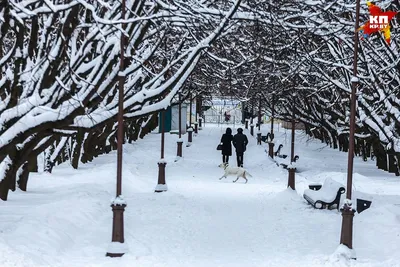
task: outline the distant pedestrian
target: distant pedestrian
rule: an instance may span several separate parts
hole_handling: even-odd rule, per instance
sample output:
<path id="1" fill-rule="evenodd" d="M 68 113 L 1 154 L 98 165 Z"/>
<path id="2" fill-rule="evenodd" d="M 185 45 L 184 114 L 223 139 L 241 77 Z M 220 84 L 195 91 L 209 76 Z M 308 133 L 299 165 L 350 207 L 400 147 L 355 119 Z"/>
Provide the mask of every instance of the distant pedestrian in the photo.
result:
<path id="1" fill-rule="evenodd" d="M 228 122 L 230 119 L 231 115 L 225 111 L 224 115 L 225 119 L 225 122 Z"/>
<path id="2" fill-rule="evenodd" d="M 232 131 L 231 128 L 227 128 L 226 131 L 226 133 L 222 135 L 221 139 L 222 149 L 222 155 L 223 163 L 226 165 L 228 165 L 229 161 L 229 156 L 233 155 L 232 154 L 232 147 L 231 143 L 233 139 Z"/>
<path id="3" fill-rule="evenodd" d="M 233 137 L 233 144 L 236 149 L 237 162 L 237 166 L 239 167 L 243 167 L 243 160 L 244 152 L 246 151 L 246 147 L 248 143 L 248 141 L 247 136 L 243 134 L 243 130 L 242 128 L 238 128 L 237 130 L 237 134 Z"/>

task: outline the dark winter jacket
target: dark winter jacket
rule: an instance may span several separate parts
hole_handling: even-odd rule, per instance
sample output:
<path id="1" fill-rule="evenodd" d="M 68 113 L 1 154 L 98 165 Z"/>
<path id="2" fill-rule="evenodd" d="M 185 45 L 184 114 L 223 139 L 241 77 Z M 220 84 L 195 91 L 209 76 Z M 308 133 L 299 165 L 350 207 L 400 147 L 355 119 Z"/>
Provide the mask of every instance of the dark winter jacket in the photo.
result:
<path id="1" fill-rule="evenodd" d="M 233 144 L 236 149 L 236 153 L 242 153 L 246 151 L 246 147 L 248 143 L 248 141 L 247 136 L 242 133 L 237 133 L 233 138 Z"/>
<path id="2" fill-rule="evenodd" d="M 222 135 L 221 142 L 223 147 L 222 148 L 222 155 L 232 156 L 232 148 L 231 143 L 233 139 L 232 132 L 230 128 L 229 127 L 226 131 L 226 133 Z"/>

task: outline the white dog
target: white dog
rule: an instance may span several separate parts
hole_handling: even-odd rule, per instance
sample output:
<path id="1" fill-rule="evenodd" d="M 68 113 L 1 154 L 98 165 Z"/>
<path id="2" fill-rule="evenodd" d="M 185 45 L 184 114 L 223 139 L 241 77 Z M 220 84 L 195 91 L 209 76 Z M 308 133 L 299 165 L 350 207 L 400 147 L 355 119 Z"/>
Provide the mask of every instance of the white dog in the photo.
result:
<path id="1" fill-rule="evenodd" d="M 237 177 L 237 179 L 232 182 L 235 182 L 241 177 L 245 179 L 247 184 L 248 179 L 246 177 L 247 174 L 249 177 L 253 177 L 252 176 L 248 171 L 241 167 L 231 167 L 223 163 L 218 166 L 218 167 L 223 168 L 225 172 L 223 176 L 220 178 L 218 179 L 220 180 L 225 177 L 226 179 L 228 175 L 236 175 Z"/>

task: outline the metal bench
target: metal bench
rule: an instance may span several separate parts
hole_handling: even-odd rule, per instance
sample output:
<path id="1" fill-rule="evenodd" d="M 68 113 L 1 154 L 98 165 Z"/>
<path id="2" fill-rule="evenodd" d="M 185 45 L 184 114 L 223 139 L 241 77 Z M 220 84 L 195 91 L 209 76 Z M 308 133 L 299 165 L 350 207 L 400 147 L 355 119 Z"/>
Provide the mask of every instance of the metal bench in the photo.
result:
<path id="1" fill-rule="evenodd" d="M 286 161 L 279 164 L 281 166 L 285 169 L 287 169 L 288 165 L 291 164 L 290 159 Z M 299 158 L 298 154 L 297 156 L 296 154 L 293 160 L 293 162 L 297 162 L 297 161 Z"/>
<path id="2" fill-rule="evenodd" d="M 307 189 L 304 192 L 303 196 L 309 204 L 311 204 L 314 208 L 319 209 L 324 209 L 326 208 L 331 209 L 335 205 L 339 211 L 340 200 L 341 194 L 345 193 L 345 189 L 343 185 L 337 182 L 330 178 L 327 178 L 324 182 L 322 186 L 319 190 L 315 190 Z"/>
<path id="3" fill-rule="evenodd" d="M 272 134 L 269 132 L 268 131 L 267 135 L 263 136 L 261 136 L 261 141 L 267 143 L 272 142 L 274 137 L 274 134 Z"/>
<path id="4" fill-rule="evenodd" d="M 274 152 L 274 156 L 281 158 L 285 158 L 288 156 L 286 155 L 281 155 L 280 152 L 283 147 L 283 144 L 280 144 L 278 147 L 277 151 Z"/>

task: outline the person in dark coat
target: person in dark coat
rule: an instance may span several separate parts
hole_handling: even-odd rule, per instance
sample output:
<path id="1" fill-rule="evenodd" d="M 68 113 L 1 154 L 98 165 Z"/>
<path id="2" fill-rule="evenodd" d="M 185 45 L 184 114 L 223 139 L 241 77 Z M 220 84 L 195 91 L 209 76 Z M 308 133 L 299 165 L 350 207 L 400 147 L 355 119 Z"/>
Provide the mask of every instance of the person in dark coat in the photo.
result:
<path id="1" fill-rule="evenodd" d="M 229 156 L 233 155 L 232 154 L 232 148 L 231 143 L 233 139 L 232 131 L 231 128 L 227 128 L 226 131 L 226 133 L 222 135 L 221 139 L 222 149 L 222 155 L 223 163 L 227 165 L 228 165 L 229 160 Z"/>
<path id="2" fill-rule="evenodd" d="M 243 160 L 244 152 L 246 151 L 246 147 L 248 143 L 248 141 L 247 136 L 243 134 L 243 130 L 242 128 L 238 128 L 237 130 L 237 134 L 233 137 L 233 141 L 232 142 L 234 146 L 236 149 L 237 163 L 238 167 L 243 167 Z"/>

